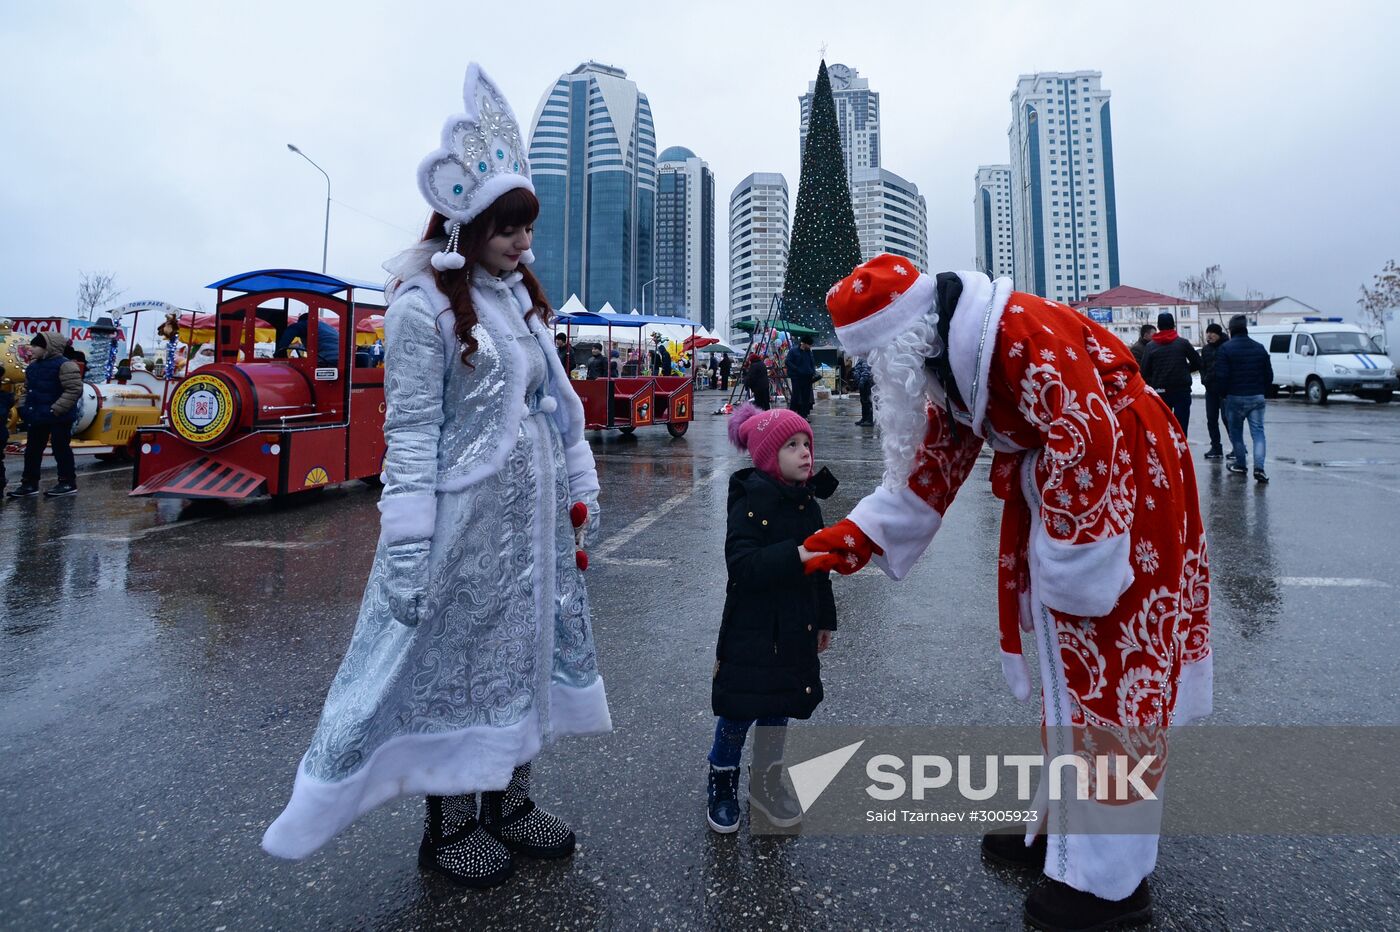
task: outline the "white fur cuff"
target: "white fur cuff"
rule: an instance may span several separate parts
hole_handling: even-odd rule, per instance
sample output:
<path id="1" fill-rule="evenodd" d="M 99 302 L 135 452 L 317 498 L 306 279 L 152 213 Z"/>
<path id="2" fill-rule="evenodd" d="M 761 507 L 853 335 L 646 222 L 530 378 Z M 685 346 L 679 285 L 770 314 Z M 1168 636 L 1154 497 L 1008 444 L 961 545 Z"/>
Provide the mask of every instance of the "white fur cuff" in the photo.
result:
<path id="1" fill-rule="evenodd" d="M 407 494 L 381 498 L 378 507 L 381 513 L 381 537 L 388 545 L 430 539 L 433 534 L 436 511 L 436 495 L 419 495 Z"/>
<path id="2" fill-rule="evenodd" d="M 873 556 L 873 561 L 890 577 L 897 580 L 904 578 L 932 540 L 941 524 L 941 515 L 906 486 L 893 493 L 882 485 L 861 500 L 848 516 L 885 554 Z"/>
<path id="3" fill-rule="evenodd" d="M 1013 654 L 1002 651 L 1000 656 L 1002 672 L 1010 691 L 1017 701 L 1026 702 L 1030 695 L 1030 683 L 1028 666 L 1022 654 Z"/>
<path id="4" fill-rule="evenodd" d="M 1047 533 L 1043 522 L 1037 521 L 1031 535 L 1030 554 L 1035 593 L 1048 608 L 1074 616 L 1096 618 L 1110 614 L 1122 594 L 1131 586 L 1135 578 L 1130 561 L 1130 535 L 1125 533 L 1097 541 L 1073 544 L 1053 539 Z"/>
<path id="5" fill-rule="evenodd" d="M 600 487 L 596 471 L 595 460 L 587 440 L 581 440 L 565 449 L 566 468 L 569 476 L 569 488 L 571 499 L 577 501 L 585 494 L 598 492 Z"/>

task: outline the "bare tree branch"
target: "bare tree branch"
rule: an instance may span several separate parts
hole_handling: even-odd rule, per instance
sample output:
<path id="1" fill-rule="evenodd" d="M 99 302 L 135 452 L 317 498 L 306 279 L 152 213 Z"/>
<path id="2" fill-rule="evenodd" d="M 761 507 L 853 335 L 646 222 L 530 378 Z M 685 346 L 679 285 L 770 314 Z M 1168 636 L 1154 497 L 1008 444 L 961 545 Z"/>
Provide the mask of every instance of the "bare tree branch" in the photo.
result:
<path id="1" fill-rule="evenodd" d="M 116 273 L 100 272 L 80 272 L 77 293 L 77 309 L 84 319 L 91 319 L 94 312 L 110 303 L 115 298 L 124 293 L 126 289 L 117 289 L 115 285 Z"/>
<path id="2" fill-rule="evenodd" d="M 1395 260 L 1389 260 L 1373 280 L 1373 287 L 1369 288 L 1363 285 L 1357 302 L 1366 321 L 1375 329 L 1384 329 L 1387 312 L 1400 306 L 1400 267 Z"/>
<path id="3" fill-rule="evenodd" d="M 1221 308 L 1226 286 L 1221 266 L 1217 264 L 1207 267 L 1201 275 L 1187 277 L 1178 284 L 1185 298 L 1197 304 L 1203 318 L 1208 310 L 1213 312 L 1217 322 L 1224 323 Z"/>

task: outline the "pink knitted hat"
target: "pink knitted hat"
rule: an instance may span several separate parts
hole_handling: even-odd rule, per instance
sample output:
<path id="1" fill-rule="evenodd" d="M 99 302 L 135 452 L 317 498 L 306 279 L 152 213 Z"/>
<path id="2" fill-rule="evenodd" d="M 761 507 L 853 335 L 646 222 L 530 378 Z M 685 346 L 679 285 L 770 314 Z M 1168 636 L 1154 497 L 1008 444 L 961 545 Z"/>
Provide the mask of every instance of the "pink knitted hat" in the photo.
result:
<path id="1" fill-rule="evenodd" d="M 814 440 L 811 426 L 805 418 L 788 409 L 761 410 L 750 402 L 743 405 L 731 415 L 728 425 L 730 442 L 741 451 L 748 451 L 757 469 L 782 482 L 778 461 L 779 450 L 795 434 L 804 433 L 814 448 Z"/>

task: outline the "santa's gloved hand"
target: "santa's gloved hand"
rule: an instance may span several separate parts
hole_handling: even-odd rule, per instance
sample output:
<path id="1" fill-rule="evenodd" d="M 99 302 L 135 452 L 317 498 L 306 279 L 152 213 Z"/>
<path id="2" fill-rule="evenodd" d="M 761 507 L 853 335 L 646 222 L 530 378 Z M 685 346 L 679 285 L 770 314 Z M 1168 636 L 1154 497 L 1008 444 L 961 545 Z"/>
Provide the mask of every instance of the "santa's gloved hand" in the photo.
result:
<path id="1" fill-rule="evenodd" d="M 828 528 L 823 529 L 808 537 L 802 545 L 816 555 L 804 562 L 804 573 L 809 574 L 834 570 L 845 576 L 857 572 L 867 564 L 873 554 L 884 552 L 853 522 L 847 518 Z"/>
<path id="2" fill-rule="evenodd" d="M 430 545 L 430 541 L 416 541 L 392 545 L 387 548 L 387 571 L 383 584 L 392 617 L 398 622 L 408 627 L 416 627 L 420 620 L 420 615 L 426 595 Z"/>

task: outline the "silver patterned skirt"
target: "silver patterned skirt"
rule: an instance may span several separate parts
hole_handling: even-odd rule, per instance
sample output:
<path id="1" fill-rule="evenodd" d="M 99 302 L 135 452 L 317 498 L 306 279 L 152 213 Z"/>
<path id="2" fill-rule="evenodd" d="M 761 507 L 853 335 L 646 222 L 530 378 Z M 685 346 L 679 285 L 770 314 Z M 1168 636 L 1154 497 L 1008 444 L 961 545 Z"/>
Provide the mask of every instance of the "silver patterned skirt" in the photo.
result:
<path id="1" fill-rule="evenodd" d="M 561 439 L 550 417 L 536 413 L 525 420 L 504 468 L 465 491 L 439 493 L 430 557 L 430 582 L 419 627 L 406 628 L 392 619 L 383 587 L 387 551 L 381 541 L 368 581 L 352 641 L 330 689 L 318 727 L 299 768 L 290 803 L 264 835 L 263 848 L 276 856 L 297 858 L 309 855 L 369 809 L 405 795 L 449 795 L 505 788 L 515 767 L 532 759 L 557 736 L 605 733 L 612 729 L 602 682 L 597 669 L 585 582 L 575 563 L 567 476 Z"/>

